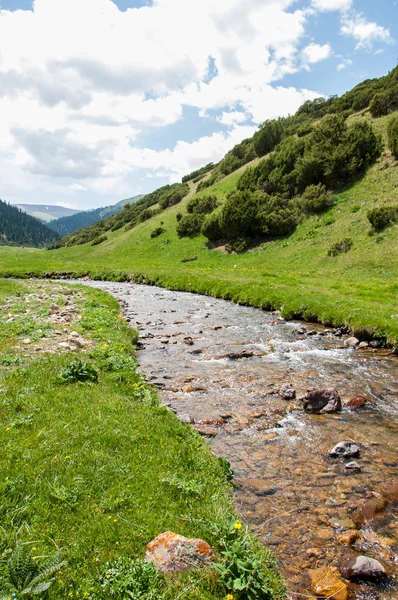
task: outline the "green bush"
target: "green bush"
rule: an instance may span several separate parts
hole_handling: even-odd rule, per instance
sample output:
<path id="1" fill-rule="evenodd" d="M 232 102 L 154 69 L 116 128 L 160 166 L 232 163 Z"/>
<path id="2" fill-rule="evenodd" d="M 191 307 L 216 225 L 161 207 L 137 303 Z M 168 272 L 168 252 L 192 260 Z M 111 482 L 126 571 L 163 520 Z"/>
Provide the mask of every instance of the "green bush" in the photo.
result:
<path id="1" fill-rule="evenodd" d="M 398 160 L 398 113 L 389 120 L 387 131 L 388 141 L 388 145 L 394 157 Z"/>
<path id="2" fill-rule="evenodd" d="M 281 141 L 283 132 L 282 120 L 274 120 L 272 121 L 267 121 L 262 124 L 259 130 L 254 134 L 253 139 L 254 148 L 256 153 L 259 157 L 263 156 L 274 150 L 275 146 Z"/>
<path id="3" fill-rule="evenodd" d="M 95 246 L 100 244 L 104 242 L 108 239 L 107 236 L 103 235 L 93 240 L 93 243 L 92 241 L 91 246 Z"/>
<path id="4" fill-rule="evenodd" d="M 214 213 L 205 218 L 202 227 L 201 232 L 209 241 L 214 242 L 219 242 L 222 238 L 222 232 L 220 226 L 220 217 L 219 213 Z"/>
<path id="5" fill-rule="evenodd" d="M 181 219 L 177 224 L 176 230 L 179 237 L 192 237 L 200 233 L 204 220 L 204 215 L 198 214 L 190 214 L 184 215 Z"/>
<path id="6" fill-rule="evenodd" d="M 217 200 L 216 196 L 203 196 L 205 197 L 193 198 L 188 202 L 187 209 L 188 213 L 201 214 L 208 214 L 212 212 L 217 206 Z"/>
<path id="7" fill-rule="evenodd" d="M 398 205 L 387 205 L 375 208 L 368 212 L 367 217 L 372 226 L 375 231 L 381 231 L 394 222 L 398 220 Z"/>
<path id="8" fill-rule="evenodd" d="M 165 232 L 165 229 L 161 227 L 158 227 L 152 231 L 151 234 L 151 238 L 155 238 L 158 237 Z"/>
<path id="9" fill-rule="evenodd" d="M 352 240 L 348 238 L 346 238 L 332 245 L 328 252 L 328 256 L 336 256 L 339 254 L 348 252 L 351 249 L 352 245 Z"/>
<path id="10" fill-rule="evenodd" d="M 327 191 L 325 186 L 321 184 L 308 186 L 300 198 L 300 205 L 303 211 L 307 214 L 316 214 L 324 212 L 333 206 L 334 202 L 333 194 L 329 191 Z"/>

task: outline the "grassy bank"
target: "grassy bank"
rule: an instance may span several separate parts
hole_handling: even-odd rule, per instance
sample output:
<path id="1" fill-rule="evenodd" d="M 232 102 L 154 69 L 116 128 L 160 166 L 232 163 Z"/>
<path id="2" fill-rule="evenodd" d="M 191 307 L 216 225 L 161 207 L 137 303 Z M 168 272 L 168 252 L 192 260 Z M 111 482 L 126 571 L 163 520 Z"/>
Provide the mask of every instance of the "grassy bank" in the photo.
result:
<path id="1" fill-rule="evenodd" d="M 38 564 L 60 547 L 67 563 L 57 575 L 49 596 L 64 599 L 73 597 L 99 600 L 111 598 L 180 598 L 187 594 L 196 599 L 224 598 L 228 592 L 227 581 L 214 570 L 158 578 L 137 560 L 144 557 L 146 544 L 162 531 L 171 530 L 183 535 L 203 538 L 215 546 L 220 561 L 224 551 L 238 540 L 238 549 L 253 561 L 262 560 L 264 598 L 283 598 L 283 588 L 266 550 L 260 550 L 242 529 L 230 527 L 230 518 L 234 519 L 231 488 L 226 482 L 226 466 L 211 455 L 207 445 L 196 433 L 159 404 L 154 391 L 144 383 L 136 372 L 135 336 L 120 316 L 117 302 L 105 293 L 93 289 L 42 282 L 18 282 L 0 281 L 0 397 L 1 411 L 0 442 L 3 449 L 0 460 L 2 479 L 0 483 L 0 580 L 6 581 L 6 563 L 17 541 L 26 543 Z M 72 381 L 83 378 L 87 368 L 74 364 L 77 359 L 92 366 L 92 381 Z M 126 586 L 129 580 L 134 579 L 135 591 L 127 595 Z M 74 346 L 72 331 L 79 335 L 80 345 Z"/>

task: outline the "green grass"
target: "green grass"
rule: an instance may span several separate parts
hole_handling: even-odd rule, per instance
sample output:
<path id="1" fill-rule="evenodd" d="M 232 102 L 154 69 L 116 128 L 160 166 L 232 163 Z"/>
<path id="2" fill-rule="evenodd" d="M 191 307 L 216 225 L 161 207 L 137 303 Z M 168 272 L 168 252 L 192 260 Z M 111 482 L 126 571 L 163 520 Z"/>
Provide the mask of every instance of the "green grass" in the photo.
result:
<path id="1" fill-rule="evenodd" d="M 206 442 L 159 403 L 154 391 L 144 383 L 136 372 L 135 347 L 136 336 L 120 316 L 117 301 L 101 291 L 75 286 L 71 287 L 44 282 L 19 282 L 8 280 L 0 282 L 0 423 L 1 465 L 0 498 L 0 581 L 5 572 L 5 563 L 17 541 L 29 543 L 39 560 L 61 547 L 68 564 L 59 575 L 50 592 L 50 597 L 104 600 L 111 596 L 103 587 L 108 562 L 118 559 L 144 558 L 146 544 L 158 534 L 167 530 L 192 537 L 202 537 L 221 550 L 220 525 L 234 515 L 230 485 L 226 481 L 225 467 L 210 452 Z M 66 294 L 72 295 L 82 318 L 68 325 L 93 344 L 90 350 L 40 355 L 22 341 L 28 337 L 39 345 L 53 341 L 54 350 L 59 339 L 53 332 L 62 332 L 64 326 L 49 323 L 48 312 L 53 301 L 62 309 Z M 197 599 L 224 598 L 227 592 L 219 583 L 214 570 L 166 577 L 161 598 L 171 599 L 187 593 Z M 89 362 L 99 374 L 98 382 L 65 383 L 60 374 L 79 355 L 83 362 Z M 283 598 L 283 589 L 267 550 L 260 550 L 252 540 L 252 555 L 262 559 L 273 598 Z M 31 293 L 45 295 L 41 305 L 29 300 Z M 53 299 L 45 297 L 49 288 L 55 290 Z M 128 598 L 120 593 L 114 598 Z"/>
<path id="2" fill-rule="evenodd" d="M 347 324 L 359 334 L 365 330 L 394 344 L 398 343 L 398 319 L 392 317 L 398 312 L 398 224 L 393 225 L 378 235 L 371 235 L 367 212 L 376 206 L 398 203 L 398 165 L 390 156 L 384 154 L 362 179 L 336 194 L 336 205 L 325 214 L 303 220 L 290 237 L 266 243 L 242 255 L 228 255 L 219 250 L 208 250 L 203 237 L 178 239 L 175 229 L 177 213 L 183 211 L 189 198 L 127 232 L 123 230 L 107 233 L 109 239 L 95 248 L 88 245 L 49 251 L 13 248 L 0 248 L 0 273 L 6 276 L 18 276 L 29 273 L 41 276 L 45 273 L 69 272 L 78 275 L 90 273 L 92 277 L 117 279 L 128 276 L 139 281 L 146 280 L 169 288 L 199 292 L 257 306 L 279 308 L 286 317 L 316 319 L 327 324 Z M 202 191 L 200 195 L 216 194 L 220 201 L 236 186 L 240 173 L 234 173 L 212 187 Z M 352 239 L 352 248 L 346 253 L 334 257 L 327 254 L 333 245 L 346 238 Z M 388 118 L 374 120 L 377 131 L 384 135 Z M 151 231 L 161 226 L 167 231 L 155 239 L 150 238 Z M 183 259 L 195 257 L 195 261 L 182 263 Z"/>

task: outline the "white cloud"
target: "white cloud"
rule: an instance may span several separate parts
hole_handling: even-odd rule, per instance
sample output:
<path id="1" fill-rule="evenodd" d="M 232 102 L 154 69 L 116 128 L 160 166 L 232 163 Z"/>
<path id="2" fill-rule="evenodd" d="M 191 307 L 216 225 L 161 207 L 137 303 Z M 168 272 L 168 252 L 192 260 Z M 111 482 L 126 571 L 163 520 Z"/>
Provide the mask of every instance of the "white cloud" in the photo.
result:
<path id="1" fill-rule="evenodd" d="M 350 66 L 354 63 L 353 62 L 351 59 L 345 59 L 343 58 L 341 62 L 337 65 L 337 70 L 339 71 L 343 70 L 349 66 Z"/>
<path id="2" fill-rule="evenodd" d="M 87 191 L 87 188 L 84 186 L 80 184 L 72 184 L 68 186 L 68 189 L 72 191 Z"/>
<path id="3" fill-rule="evenodd" d="M 314 43 L 311 43 L 302 50 L 301 55 L 304 64 L 314 64 L 330 57 L 333 52 L 331 46 L 327 44 L 322 45 Z"/>
<path id="4" fill-rule="evenodd" d="M 368 21 L 361 13 L 355 13 L 344 18 L 341 28 L 341 33 L 346 36 L 351 37 L 355 40 L 357 49 L 370 48 L 376 42 L 386 43 L 390 44 L 394 42 L 389 29 L 379 25 L 377 23 Z"/>
<path id="5" fill-rule="evenodd" d="M 351 8 L 353 0 L 312 0 L 312 6 L 317 10 L 324 12 L 334 11 L 337 10 L 342 11 L 346 11 Z"/>
<path id="6" fill-rule="evenodd" d="M 183 0 L 154 0 L 152 5 L 121 12 L 111 0 L 34 0 L 33 11 L 0 11 L 0 152 L 1 196 L 42 197 L 48 203 L 54 196 L 65 197 L 87 190 L 82 196 L 130 194 L 136 169 L 151 169 L 174 178 L 213 159 L 217 160 L 236 143 L 252 132 L 254 128 L 242 126 L 246 122 L 260 123 L 266 119 L 293 113 L 303 101 L 317 97 L 320 93 L 275 85 L 286 75 L 302 68 L 300 46 L 306 27 L 306 11 L 295 9 L 295 0 L 205 0 L 190 2 Z M 200 116 L 217 109 L 221 114 L 220 121 L 229 127 L 228 133 L 202 137 L 191 144 L 172 141 L 168 150 L 159 152 L 136 146 L 141 129 L 151 127 L 155 138 L 159 128 L 176 123 L 182 117 L 184 106 L 196 108 Z M 303 51 L 309 64 L 325 58 L 331 47 L 312 44 Z M 209 78 L 209 57 L 216 67 Z"/>

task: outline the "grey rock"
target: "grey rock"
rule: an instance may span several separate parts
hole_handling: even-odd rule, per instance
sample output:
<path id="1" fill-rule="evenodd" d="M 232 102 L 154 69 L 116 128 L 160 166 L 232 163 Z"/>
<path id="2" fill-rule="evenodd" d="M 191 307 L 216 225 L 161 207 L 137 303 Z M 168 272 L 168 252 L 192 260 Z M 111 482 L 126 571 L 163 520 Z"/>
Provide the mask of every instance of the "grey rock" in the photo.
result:
<path id="1" fill-rule="evenodd" d="M 337 444 L 330 452 L 330 456 L 335 457 L 355 457 L 359 455 L 360 449 L 358 445 L 354 443 L 348 441 L 344 441 Z"/>
<path id="2" fill-rule="evenodd" d="M 291 400 L 295 399 L 296 395 L 296 392 L 293 387 L 289 384 L 285 384 L 279 391 L 279 396 L 285 400 Z"/>
<path id="3" fill-rule="evenodd" d="M 360 341 L 355 337 L 350 337 L 344 341 L 344 345 L 347 347 L 355 347 L 359 345 Z"/>
<path id="4" fill-rule="evenodd" d="M 369 347 L 369 343 L 364 341 L 362 342 L 360 342 L 358 346 L 358 349 L 364 349 Z"/>
<path id="5" fill-rule="evenodd" d="M 345 465 L 346 470 L 361 471 L 361 467 L 358 462 L 354 461 L 351 461 Z"/>
<path id="6" fill-rule="evenodd" d="M 381 579 L 385 577 L 386 571 L 380 562 L 367 556 L 362 555 L 360 556 L 349 556 L 344 562 L 341 567 L 341 572 L 344 577 L 348 579 L 353 579 L 357 578 L 362 579 Z"/>

